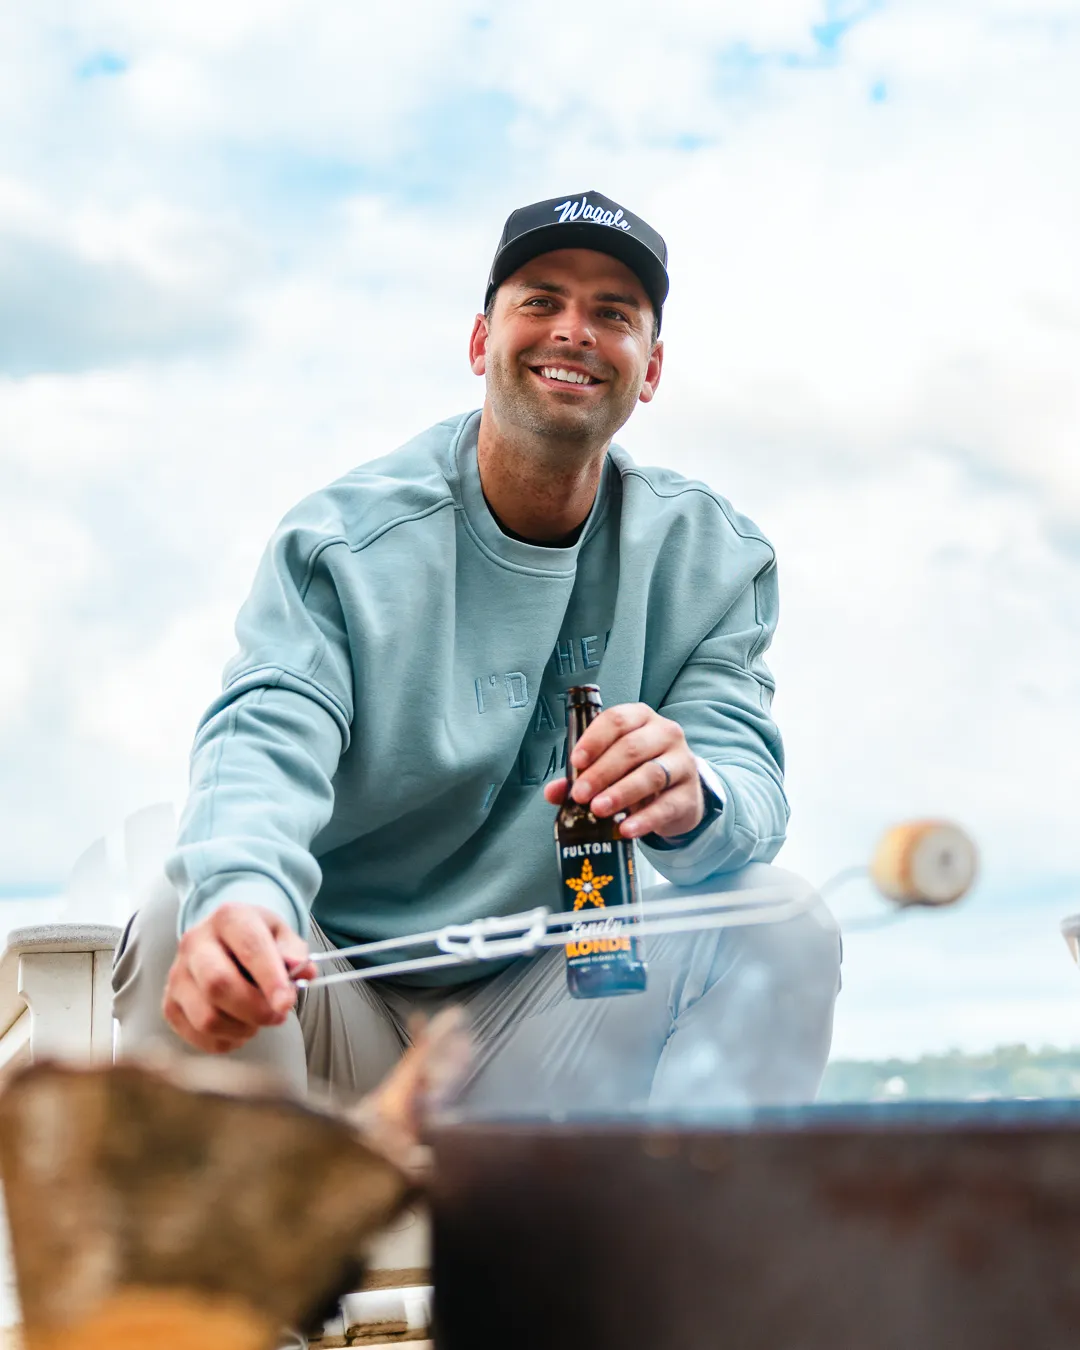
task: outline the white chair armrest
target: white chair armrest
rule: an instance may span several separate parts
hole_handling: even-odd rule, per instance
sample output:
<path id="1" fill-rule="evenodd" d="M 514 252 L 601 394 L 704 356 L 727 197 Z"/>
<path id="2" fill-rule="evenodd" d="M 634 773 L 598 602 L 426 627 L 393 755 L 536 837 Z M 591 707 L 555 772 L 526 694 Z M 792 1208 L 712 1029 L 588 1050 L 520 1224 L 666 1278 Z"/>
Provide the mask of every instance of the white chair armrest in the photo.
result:
<path id="1" fill-rule="evenodd" d="M 55 923 L 15 928 L 9 933 L 4 956 L 13 951 L 61 953 L 107 951 L 114 951 L 120 940 L 122 929 L 113 925 L 70 923 Z"/>
<path id="2" fill-rule="evenodd" d="M 113 952 L 121 937 L 121 929 L 111 925 L 74 924 L 52 924 L 12 929 L 0 960 L 0 1040 L 14 1032 L 29 1010 L 32 1024 L 30 1054 L 84 1050 L 104 1059 L 111 1056 L 112 1031 L 110 974 Z"/>

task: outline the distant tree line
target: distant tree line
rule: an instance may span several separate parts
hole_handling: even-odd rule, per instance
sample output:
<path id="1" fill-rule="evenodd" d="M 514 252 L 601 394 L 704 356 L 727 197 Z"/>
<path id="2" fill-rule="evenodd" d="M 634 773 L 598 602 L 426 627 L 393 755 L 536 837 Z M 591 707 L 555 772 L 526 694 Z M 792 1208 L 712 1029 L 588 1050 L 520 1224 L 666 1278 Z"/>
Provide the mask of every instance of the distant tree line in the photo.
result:
<path id="1" fill-rule="evenodd" d="M 1080 1098 L 1080 1050 L 1034 1049 L 1022 1045 L 1002 1046 L 988 1053 L 975 1055 L 954 1051 L 913 1060 L 893 1059 L 877 1061 L 838 1060 L 828 1064 L 819 1099 L 824 1102 L 847 1102 L 925 1100 L 968 1100 L 1022 1098 Z"/>

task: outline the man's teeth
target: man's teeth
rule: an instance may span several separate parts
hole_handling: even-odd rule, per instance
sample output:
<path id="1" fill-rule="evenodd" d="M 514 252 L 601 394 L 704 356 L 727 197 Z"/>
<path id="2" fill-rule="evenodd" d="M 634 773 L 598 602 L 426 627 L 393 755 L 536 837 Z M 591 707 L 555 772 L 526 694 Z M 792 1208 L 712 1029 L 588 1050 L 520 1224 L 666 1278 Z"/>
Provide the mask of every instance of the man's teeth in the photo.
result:
<path id="1" fill-rule="evenodd" d="M 580 384 L 592 384 L 598 381 L 586 374 L 561 368 L 541 368 L 541 373 L 545 378 Z"/>

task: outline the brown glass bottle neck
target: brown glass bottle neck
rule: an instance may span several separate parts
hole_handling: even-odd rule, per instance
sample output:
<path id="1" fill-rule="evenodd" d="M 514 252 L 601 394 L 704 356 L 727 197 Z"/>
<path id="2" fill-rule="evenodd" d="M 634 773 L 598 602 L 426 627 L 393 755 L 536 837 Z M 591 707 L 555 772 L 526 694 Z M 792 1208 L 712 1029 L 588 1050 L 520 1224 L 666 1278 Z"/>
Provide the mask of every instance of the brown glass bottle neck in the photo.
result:
<path id="1" fill-rule="evenodd" d="M 600 709 L 592 703 L 570 704 L 568 716 L 567 752 L 567 777 L 571 788 L 578 778 L 578 772 L 571 762 L 571 758 L 579 740 L 587 728 L 599 714 Z"/>

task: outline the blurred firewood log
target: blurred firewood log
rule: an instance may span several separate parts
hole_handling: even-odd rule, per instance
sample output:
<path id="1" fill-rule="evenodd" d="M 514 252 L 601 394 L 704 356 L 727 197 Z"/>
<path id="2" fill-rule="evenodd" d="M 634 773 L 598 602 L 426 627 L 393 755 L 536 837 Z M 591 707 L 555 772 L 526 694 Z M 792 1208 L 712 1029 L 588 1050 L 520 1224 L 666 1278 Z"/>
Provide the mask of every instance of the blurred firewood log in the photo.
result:
<path id="1" fill-rule="evenodd" d="M 96 1067 L 40 1063 L 15 1076 L 0 1098 L 0 1154 L 27 1350 L 55 1350 L 77 1344 L 85 1350 L 210 1350 L 270 1350 L 283 1326 L 319 1327 L 340 1294 L 358 1286 L 364 1244 L 401 1211 L 414 1191 L 423 1098 L 466 1062 L 464 1034 L 452 1016 L 436 1020 L 379 1090 L 347 1118 L 303 1105 L 225 1062 L 191 1059 L 163 1069 L 134 1064 Z"/>

